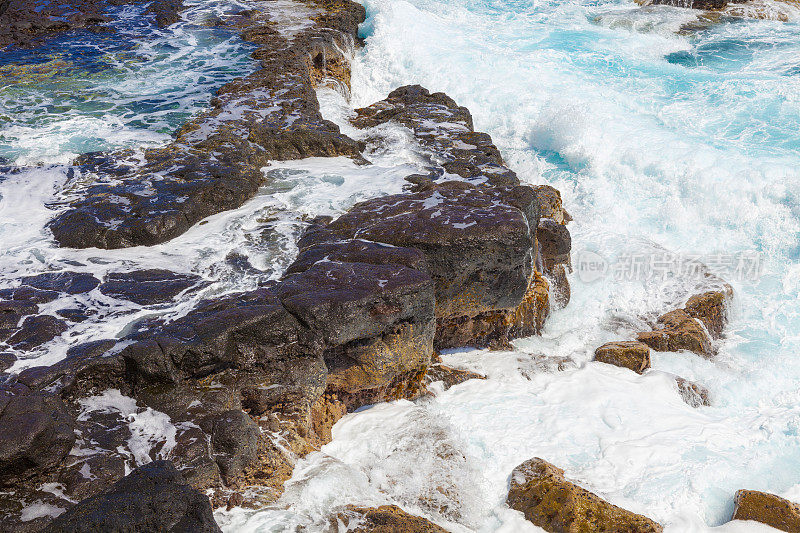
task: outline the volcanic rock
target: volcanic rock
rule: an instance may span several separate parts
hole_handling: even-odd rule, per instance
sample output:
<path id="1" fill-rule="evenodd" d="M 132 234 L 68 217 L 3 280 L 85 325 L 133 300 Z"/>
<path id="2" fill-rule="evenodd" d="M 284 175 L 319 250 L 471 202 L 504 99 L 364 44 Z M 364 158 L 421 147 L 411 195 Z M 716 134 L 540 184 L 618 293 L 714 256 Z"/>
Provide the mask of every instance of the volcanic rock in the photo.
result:
<path id="1" fill-rule="evenodd" d="M 643 373 L 650 368 L 650 350 L 647 345 L 636 341 L 620 341 L 607 343 L 595 350 L 595 360 L 605 363 L 629 369 L 639 374 Z"/>
<path id="2" fill-rule="evenodd" d="M 186 484 L 181 475 L 169 461 L 155 461 L 135 470 L 104 493 L 82 501 L 57 518 L 46 528 L 46 532 L 61 532 L 132 531 L 190 531 L 200 533 L 221 531 L 214 520 L 210 503 L 207 496 Z"/>
<path id="3" fill-rule="evenodd" d="M 180 274 L 160 269 L 153 269 L 122 273 L 111 273 L 99 287 L 100 292 L 105 295 L 131 301 L 140 305 L 149 305 L 163 303 L 173 300 L 175 296 L 190 288 L 198 285 L 201 280 L 198 276 L 187 274 Z"/>
<path id="4" fill-rule="evenodd" d="M 32 391 L 21 385 L 0 389 L 0 485 L 5 486 L 15 485 L 23 480 L 57 466 L 69 452 L 75 440 L 74 427 L 74 420 L 59 397 L 46 392 Z"/>
<path id="5" fill-rule="evenodd" d="M 736 492 L 733 520 L 748 520 L 762 523 L 782 531 L 794 533 L 800 531 L 800 505 L 773 494 L 750 490 L 740 490 Z"/>
<path id="6" fill-rule="evenodd" d="M 395 505 L 388 505 L 375 508 L 366 508 L 350 507 L 345 511 L 341 512 L 330 521 L 332 531 L 337 533 L 346 531 L 357 533 L 446 533 L 446 530 L 424 518 L 412 515 L 407 513 Z M 344 529 L 339 528 L 344 525 Z"/>
<path id="7" fill-rule="evenodd" d="M 660 328 L 650 332 L 642 332 L 637 335 L 637 340 L 649 346 L 656 351 L 672 351 L 687 350 L 708 358 L 712 357 L 714 353 L 710 338 L 698 320 L 694 319 L 684 310 L 678 309 L 661 316 L 658 320 Z"/>
<path id="8" fill-rule="evenodd" d="M 662 532 L 662 526 L 647 518 L 615 506 L 603 500 L 594 494 L 564 479 L 564 471 L 538 458 L 534 458 L 520 465 L 512 471 L 507 502 L 510 507 L 523 513 L 526 519 L 549 532 L 553 533 L 595 531 L 642 533 L 649 532 Z"/>

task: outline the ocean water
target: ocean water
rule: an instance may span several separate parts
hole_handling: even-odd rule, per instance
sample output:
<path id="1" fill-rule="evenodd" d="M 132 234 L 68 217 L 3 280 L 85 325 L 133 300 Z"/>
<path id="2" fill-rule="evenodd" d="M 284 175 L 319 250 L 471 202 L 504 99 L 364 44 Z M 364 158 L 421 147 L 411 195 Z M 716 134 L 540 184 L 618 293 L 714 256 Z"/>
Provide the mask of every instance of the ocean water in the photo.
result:
<path id="1" fill-rule="evenodd" d="M 419 403 L 400 401 L 351 413 L 334 427 L 334 442 L 300 461 L 282 499 L 271 508 L 216 513 L 225 531 L 321 531 L 337 506 L 397 504 L 457 532 L 538 531 L 504 504 L 510 470 L 530 457 L 541 457 L 565 469 L 567 477 L 618 505 L 657 519 L 671 532 L 771 530 L 751 523 L 728 524 L 734 491 L 743 488 L 766 490 L 800 501 L 800 173 L 800 20 L 793 7 L 766 0 L 752 10 L 769 14 L 772 20 L 723 18 L 718 24 L 702 23 L 692 11 L 661 6 L 641 8 L 629 1 L 542 1 L 368 0 L 365 48 L 355 53 L 351 103 L 329 89 L 319 92 L 324 113 L 355 137 L 385 139 L 369 148 L 373 166 L 360 167 L 345 159 L 270 164 L 268 184 L 242 208 L 215 216 L 166 245 L 114 251 L 57 249 L 45 228 L 68 186 L 69 160 L 86 151 L 162 144 L 182 121 L 205 106 L 212 88 L 253 69 L 248 46 L 230 34 L 198 24 L 207 16 L 250 4 L 199 1 L 178 24 L 160 31 L 122 11 L 119 28 L 147 38 L 124 43 L 92 34 L 16 55 L 0 53 L 0 72 L 7 76 L 9 65 L 27 65 L 0 87 L 0 155 L 22 169 L 0 171 L 0 272 L 8 287 L 20 276 L 65 268 L 96 273 L 139 268 L 165 268 L 202 275 L 211 285 L 166 306 L 142 307 L 93 293 L 46 305 L 45 312 L 79 304 L 99 310 L 97 315 L 36 352 L 21 355 L 13 370 L 55 362 L 76 342 L 122 335 L 137 320 L 154 314 L 181 315 L 200 298 L 254 287 L 260 280 L 278 277 L 296 252 L 294 241 L 307 218 L 321 214 L 336 215 L 360 199 L 401 190 L 403 176 L 413 173 L 424 161 L 408 132 L 392 125 L 377 132 L 356 132 L 344 122 L 352 107 L 371 104 L 399 85 L 414 83 L 445 92 L 472 110 L 477 129 L 489 132 L 523 182 L 552 184 L 562 191 L 573 238 L 572 302 L 552 314 L 542 336 L 519 340 L 508 353 L 465 349 L 444 354 L 445 363 L 485 373 L 489 380 L 467 382 Z M 690 274 L 698 259 L 730 282 L 735 291 L 729 326 L 713 361 L 682 353 L 654 353 L 653 370 L 643 376 L 591 361 L 594 349 L 606 341 L 630 339 L 661 313 L 680 305 L 705 283 Z M 714 405 L 694 410 L 683 402 L 673 384 L 673 374 L 694 380 L 710 389 Z M 157 412 L 142 418 L 142 445 L 165 445 L 145 420 L 170 427 Z M 281 18 L 302 26 L 305 10 L 281 1 Z M 128 400 L 108 396 L 120 412 L 134 411 Z M 561 372 L 549 361 L 560 356 L 573 361 Z"/>

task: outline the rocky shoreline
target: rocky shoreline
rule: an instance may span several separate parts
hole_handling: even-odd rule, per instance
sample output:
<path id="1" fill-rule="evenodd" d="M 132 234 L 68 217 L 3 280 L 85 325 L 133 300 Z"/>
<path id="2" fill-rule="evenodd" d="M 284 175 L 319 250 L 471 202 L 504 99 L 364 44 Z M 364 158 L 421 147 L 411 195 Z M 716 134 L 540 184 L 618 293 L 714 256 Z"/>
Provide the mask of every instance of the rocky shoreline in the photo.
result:
<path id="1" fill-rule="evenodd" d="M 282 278 L 250 291 L 205 301 L 179 319 L 147 319 L 121 338 L 96 341 L 73 347 L 61 362 L 8 375 L 14 356 L 0 353 L 0 515 L 8 531 L 172 530 L 219 531 L 212 514 L 213 507 L 257 507 L 276 502 L 298 459 L 331 441 L 331 427 L 347 413 L 377 402 L 424 397 L 431 382 L 442 381 L 447 387 L 480 376 L 441 365 L 438 350 L 468 346 L 504 350 L 512 340 L 540 333 L 550 309 L 568 305 L 571 240 L 559 192 L 550 186 L 527 186 L 507 167 L 489 135 L 474 130 L 471 113 L 444 94 L 409 85 L 394 90 L 386 99 L 355 112 L 353 127 L 367 130 L 391 122 L 404 125 L 430 159 L 429 173 L 409 175 L 405 192 L 360 202 L 338 217 L 313 219 L 297 242 L 299 253 Z M 364 146 L 322 117 L 314 88 L 328 79 L 349 86 L 349 60 L 365 15 L 363 6 L 347 0 L 310 0 L 310 25 L 285 29 L 258 10 L 243 11 L 229 21 L 253 44 L 261 70 L 221 87 L 208 110 L 179 129 L 171 145 L 146 151 L 142 159 L 131 152 L 88 154 L 75 161 L 80 178 L 70 203 L 49 226 L 61 246 L 111 248 L 159 244 L 180 235 L 205 217 L 243 205 L 266 180 L 261 169 L 271 160 L 345 156 L 365 165 Z M 202 279 L 161 271 L 135 271 L 100 280 L 86 274 L 62 272 L 27 278 L 1 293 L 2 339 L 16 350 L 39 346 L 63 332 L 73 317 L 39 314 L 39 306 L 61 295 L 95 291 L 147 303 L 203 285 Z M 662 531 L 654 521 L 616 507 L 565 479 L 563 470 L 534 458 L 511 472 L 508 505 L 547 531 Z M 650 351 L 687 350 L 713 358 L 715 340 L 722 336 L 732 289 L 721 280 L 711 280 L 712 291 L 687 296 L 686 305 L 660 317 L 651 332 L 597 348 L 596 360 L 642 373 L 650 368 Z M 355 531 L 445 531 L 394 506 L 344 509 L 330 523 L 355 524 Z M 737 496 L 737 516 L 774 523 L 763 497 L 744 492 Z M 676 377 L 676 388 L 693 408 L 710 404 L 709 393 L 702 386 Z M 132 424 L 141 416 L 157 422 L 167 435 L 165 440 Z M 20 8 L 11 1 L 0 17 Z M 24 44 L 21 37 L 6 38 L 8 43 Z"/>

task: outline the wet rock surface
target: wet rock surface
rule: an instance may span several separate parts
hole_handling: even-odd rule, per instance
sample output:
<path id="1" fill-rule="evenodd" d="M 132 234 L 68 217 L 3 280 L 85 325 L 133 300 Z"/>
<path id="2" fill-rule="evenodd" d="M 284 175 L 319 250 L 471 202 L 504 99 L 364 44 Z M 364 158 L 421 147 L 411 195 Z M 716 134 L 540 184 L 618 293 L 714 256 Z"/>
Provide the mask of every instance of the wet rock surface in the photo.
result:
<path id="1" fill-rule="evenodd" d="M 392 120 L 407 125 L 431 158 L 430 175 L 409 177 L 408 192 L 359 203 L 338 218 L 315 219 L 298 243 L 298 255 L 280 280 L 267 282 L 258 289 L 203 301 L 181 318 L 150 316 L 120 338 L 75 345 L 63 360 L 51 366 L 30 368 L 0 384 L 0 393 L 16 394 L 14 402 L 44 401 L 59 430 L 33 419 L 14 442 L 0 435 L 9 447 L 8 461 L 0 464 L 0 478 L 17 481 L 17 495 L 36 493 L 40 483 L 59 483 L 65 492 L 52 502 L 67 511 L 58 524 L 93 524 L 103 530 L 98 513 L 117 502 L 126 510 L 120 518 L 135 524 L 129 496 L 152 481 L 146 475 L 133 483 L 124 473 L 155 460 L 169 459 L 182 477 L 177 480 L 162 464 L 155 476 L 192 503 L 187 487 L 211 491 L 214 505 L 250 505 L 276 501 L 297 460 L 331 440 L 331 426 L 348 412 L 379 401 L 420 398 L 434 379 L 446 387 L 482 376 L 434 364 L 435 348 L 470 345 L 505 348 L 511 339 L 540 332 L 550 307 L 548 276 L 562 266 L 565 284 L 571 244 L 558 192 L 520 184 L 487 134 L 474 132 L 470 112 L 445 95 L 413 86 L 396 90 L 388 99 L 359 112 L 356 124 L 366 128 Z M 254 54 L 262 69 L 219 90 L 209 110 L 182 127 L 171 145 L 147 151 L 141 161 L 129 153 L 87 154 L 79 159 L 80 172 L 94 180 L 49 226 L 62 246 L 114 248 L 163 242 L 181 233 L 206 216 L 242 205 L 264 181 L 261 169 L 271 159 L 345 155 L 361 160 L 359 145 L 321 117 L 313 87 L 327 78 L 349 83 L 349 67 L 342 54 L 352 46 L 365 10 L 358 4 L 334 1 L 310 3 L 318 11 L 311 24 L 289 35 L 271 20 L 268 7 L 239 13 L 232 22 L 245 38 L 260 45 Z M 80 321 L 87 310 L 79 307 L 55 310 L 59 317 L 39 314 L 42 305 L 67 296 L 89 295 L 156 307 L 205 284 L 195 276 L 160 270 L 107 273 L 102 280 L 81 272 L 56 272 L 23 279 L 20 286 L 0 291 L 0 318 L 4 339 L 34 343 L 37 336 L 60 331 L 65 320 Z M 391 527 L 437 527 L 394 508 L 363 511 L 376 528 Z M 0 506 L 7 522 L 23 527 L 12 496 L 10 507 Z M 143 433 L 139 419 L 156 420 L 160 433 Z M 168 508 L 164 517 L 178 516 L 180 509 Z M 538 238 L 556 234 L 541 247 Z"/>
<path id="2" fill-rule="evenodd" d="M 137 469 L 115 484 L 110 490 L 84 501 L 73 507 L 50 524 L 45 530 L 49 532 L 142 531 L 187 531 L 206 533 L 221 531 L 214 520 L 208 497 L 201 492 L 189 486 L 175 467 L 169 461 L 156 461 Z"/>
<path id="3" fill-rule="evenodd" d="M 608 503 L 592 493 L 566 480 L 563 471 L 541 459 L 534 458 L 518 466 L 511 474 L 510 486 L 507 502 L 510 507 L 523 513 L 527 520 L 549 532 L 587 531 L 630 532 L 644 533 L 649 532 L 660 532 L 664 529 L 655 522 L 641 515 L 636 514 Z"/>
<path id="4" fill-rule="evenodd" d="M 638 333 L 637 340 L 649 346 L 656 351 L 672 351 L 687 350 L 705 357 L 710 357 L 714 356 L 714 350 L 709 336 L 699 321 L 691 316 L 684 310 L 678 309 L 665 314 L 658 318 L 659 328 L 649 332 Z"/>
<path id="5" fill-rule="evenodd" d="M 150 2 L 143 0 L 38 0 L 34 1 L 24 0 L 5 0 L 0 3 L 0 49 L 9 46 L 28 46 L 37 44 L 47 38 L 70 30 L 87 29 L 94 31 L 111 31 L 106 24 L 110 20 L 109 11 L 115 7 L 127 5 L 144 5 L 146 15 L 151 15 L 158 26 L 162 28 L 179 20 L 179 14 L 184 8 L 182 0 L 158 0 Z"/>
<path id="6" fill-rule="evenodd" d="M 357 37 L 357 25 L 364 20 L 364 8 L 352 1 L 309 3 L 323 13 L 308 27 L 291 36 L 279 32 L 270 21 L 269 9 L 244 11 L 233 23 L 245 39 L 260 46 L 253 54 L 263 68 L 248 76 L 231 82 L 218 90 L 210 110 L 191 120 L 178 131 L 174 142 L 162 148 L 146 150 L 143 162 L 128 152 L 92 154 L 80 157 L 76 163 L 83 174 L 94 178 L 93 183 L 80 193 L 67 209 L 52 220 L 49 226 L 59 245 L 71 247 L 118 248 L 161 243 L 181 234 L 205 217 L 240 206 L 254 195 L 265 179 L 261 169 L 268 161 L 344 155 L 360 159 L 358 143 L 342 134 L 336 125 L 322 118 L 314 89 L 314 79 L 327 76 L 342 77 L 344 73 L 328 71 L 338 61 L 344 61 L 343 51 L 351 49 Z"/>
<path id="7" fill-rule="evenodd" d="M 99 291 L 103 294 L 112 297 L 131 301 L 140 305 L 150 305 L 168 302 L 186 290 L 201 285 L 201 279 L 197 276 L 186 274 L 180 274 L 160 269 L 147 270 L 109 274 L 104 282 L 99 285 Z"/>
<path id="8" fill-rule="evenodd" d="M 736 494 L 734 502 L 735 506 L 732 520 L 748 520 L 763 523 L 781 531 L 790 532 L 800 531 L 800 505 L 773 494 L 750 490 L 739 490 Z"/>
<path id="9" fill-rule="evenodd" d="M 676 377 L 676 384 L 682 399 L 689 405 L 693 407 L 710 406 L 711 404 L 710 391 L 702 385 L 693 382 L 680 377 Z"/>
<path id="10" fill-rule="evenodd" d="M 605 344 L 595 350 L 595 360 L 605 363 L 629 369 L 639 374 L 643 373 L 650 368 L 650 351 L 648 345 L 635 341 L 619 341 Z"/>
<path id="11" fill-rule="evenodd" d="M 373 508 L 364 508 L 352 507 L 338 514 L 331 522 L 332 531 L 344 533 L 344 531 L 362 533 L 446 533 L 446 530 L 424 518 L 412 515 L 393 505 Z"/>

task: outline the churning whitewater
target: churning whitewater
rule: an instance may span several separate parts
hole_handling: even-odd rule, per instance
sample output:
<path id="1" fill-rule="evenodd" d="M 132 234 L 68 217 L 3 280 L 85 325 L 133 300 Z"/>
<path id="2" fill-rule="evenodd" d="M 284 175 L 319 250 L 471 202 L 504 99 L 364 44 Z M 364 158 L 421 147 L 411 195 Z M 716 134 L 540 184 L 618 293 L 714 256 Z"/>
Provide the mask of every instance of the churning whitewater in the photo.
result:
<path id="1" fill-rule="evenodd" d="M 224 532 L 324 531 L 342 506 L 375 507 L 394 504 L 454 532 L 543 532 L 506 504 L 511 471 L 534 456 L 564 468 L 567 478 L 618 506 L 654 519 L 670 533 L 776 531 L 756 522 L 731 521 L 736 491 L 745 487 L 800 501 L 800 149 L 800 10 L 791 3 L 765 2 L 734 7 L 760 16 L 700 18 L 694 10 L 616 0 L 364 0 L 367 17 L 359 29 L 364 45 L 351 50 L 352 82 L 316 87 L 323 117 L 366 146 L 370 166 L 343 156 L 272 163 L 262 169 L 268 179 L 243 206 L 213 215 L 167 243 L 110 250 L 60 248 L 46 224 L 87 186 L 70 162 L 83 153 L 128 149 L 135 153 L 167 143 L 187 119 L 208 108 L 209 95 L 223 84 L 256 71 L 255 46 L 213 20 L 270 3 L 284 25 L 300 29 L 316 15 L 293 1 L 190 1 L 179 23 L 159 29 L 144 21 L 140 7 L 121 7 L 112 20 L 117 33 L 64 34 L 42 47 L 0 52 L 0 272 L 10 288 L 21 277 L 67 269 L 103 278 L 120 270 L 166 269 L 198 280 L 168 302 L 147 306 L 93 291 L 44 302 L 40 313 L 93 309 L 41 348 L 17 355 L 9 374 L 63 360 L 70 348 L 91 340 L 124 338 L 144 320 L 184 318 L 201 301 L 255 289 L 280 278 L 298 254 L 297 238 L 316 216 L 339 216 L 358 202 L 403 191 L 403 177 L 428 171 L 430 160 L 407 127 L 391 123 L 363 130 L 349 124 L 355 110 L 381 100 L 398 86 L 414 84 L 445 93 L 472 112 L 476 131 L 487 131 L 523 184 L 549 184 L 561 191 L 572 240 L 569 305 L 553 309 L 540 335 L 517 339 L 501 350 L 463 348 L 442 351 L 443 364 L 485 375 L 448 388 L 434 382 L 431 396 L 364 406 L 335 423 L 331 442 L 297 460 L 279 500 L 257 508 L 220 506 L 213 515 Z M 642 374 L 594 361 L 595 349 L 607 342 L 634 338 L 703 287 L 706 279 L 691 275 L 699 261 L 733 286 L 725 336 L 714 341 L 715 358 L 703 358 L 689 352 L 652 352 L 652 369 Z M 81 401 L 81 413 L 113 413 L 133 425 L 128 455 L 132 467 L 171 455 L 178 423 L 113 388 Z M 701 384 L 709 390 L 710 406 L 688 406 L 675 386 L 675 375 Z M 25 510 L 31 519 L 58 515 L 65 510 L 30 500 Z"/>

